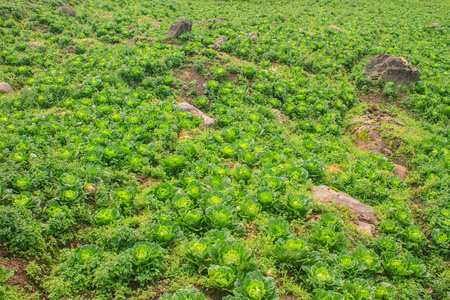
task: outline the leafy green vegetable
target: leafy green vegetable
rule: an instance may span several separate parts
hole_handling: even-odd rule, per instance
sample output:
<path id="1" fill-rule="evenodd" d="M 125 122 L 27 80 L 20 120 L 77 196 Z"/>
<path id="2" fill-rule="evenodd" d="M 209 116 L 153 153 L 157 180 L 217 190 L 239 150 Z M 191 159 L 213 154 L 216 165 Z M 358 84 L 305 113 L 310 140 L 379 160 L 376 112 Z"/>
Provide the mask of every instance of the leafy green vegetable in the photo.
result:
<path id="1" fill-rule="evenodd" d="M 248 273 L 247 273 L 243 279 L 237 281 L 235 285 L 234 294 L 243 298 L 263 300 L 278 299 L 278 296 L 275 287 L 275 279 L 271 277 L 265 277 L 258 271 L 253 271 Z"/>

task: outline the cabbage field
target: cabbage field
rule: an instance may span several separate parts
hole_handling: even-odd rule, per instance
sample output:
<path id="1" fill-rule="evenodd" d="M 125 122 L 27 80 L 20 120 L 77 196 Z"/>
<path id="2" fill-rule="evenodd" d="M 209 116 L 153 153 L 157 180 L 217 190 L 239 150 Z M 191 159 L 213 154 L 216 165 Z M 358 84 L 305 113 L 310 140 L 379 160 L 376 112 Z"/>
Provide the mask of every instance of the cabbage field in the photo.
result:
<path id="1" fill-rule="evenodd" d="M 0 2 L 0 299 L 173 299 L 254 300 L 294 299 L 315 300 L 450 299 L 450 2 L 446 0 L 123 0 L 8 0 Z M 370 77 L 365 69 L 373 67 L 371 58 L 383 53 L 394 57 L 394 64 L 408 67 L 380 77 Z M 190 30 L 173 38 L 167 36 L 172 25 L 183 18 Z M 409 85 L 384 79 L 407 74 L 415 81 Z"/>

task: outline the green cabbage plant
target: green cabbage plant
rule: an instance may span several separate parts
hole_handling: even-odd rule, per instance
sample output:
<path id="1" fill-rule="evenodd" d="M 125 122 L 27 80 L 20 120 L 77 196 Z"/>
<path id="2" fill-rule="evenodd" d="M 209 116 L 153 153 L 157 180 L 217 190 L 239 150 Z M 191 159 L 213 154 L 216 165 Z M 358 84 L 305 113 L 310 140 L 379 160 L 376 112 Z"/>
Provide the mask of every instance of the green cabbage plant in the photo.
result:
<path id="1" fill-rule="evenodd" d="M 304 218 L 305 217 L 312 211 L 313 207 L 313 201 L 311 197 L 307 195 L 299 194 L 301 195 L 292 195 L 288 196 L 287 203 L 287 207 L 290 212 L 293 216 L 298 217 Z"/>
<path id="2" fill-rule="evenodd" d="M 365 265 L 367 271 L 373 272 L 376 273 L 380 273 L 384 270 L 381 264 L 381 261 L 378 256 L 373 250 L 365 248 L 363 245 L 359 245 L 359 246 L 354 253 L 354 254 L 357 258 L 359 262 Z"/>
<path id="3" fill-rule="evenodd" d="M 82 264 L 94 258 L 94 257 L 99 255 L 99 249 L 97 245 L 85 245 L 80 248 L 78 248 L 75 250 L 75 254 L 78 262 Z"/>
<path id="4" fill-rule="evenodd" d="M 161 262 L 163 250 L 159 245 L 155 243 L 143 242 L 138 242 L 131 248 L 132 258 L 132 263 L 137 266 L 157 265 Z"/>
<path id="5" fill-rule="evenodd" d="M 272 277 L 265 277 L 258 271 L 253 271 L 246 274 L 244 278 L 238 280 L 235 284 L 234 294 L 244 299 L 265 300 L 274 300 L 279 299 L 276 290 L 276 280 Z"/>
<path id="6" fill-rule="evenodd" d="M 190 209 L 192 210 L 183 209 L 178 212 L 179 216 L 177 220 L 177 222 L 181 225 L 190 229 L 194 231 L 199 231 L 203 229 L 204 215 L 202 210 L 198 209 Z"/>
<path id="7" fill-rule="evenodd" d="M 98 210 L 96 216 L 95 214 L 94 220 L 96 225 L 106 225 L 117 221 L 121 219 L 122 217 L 117 209 L 103 208 Z"/>
<path id="8" fill-rule="evenodd" d="M 276 241 L 274 254 L 280 264 L 290 266 L 295 266 L 301 263 L 307 256 L 310 250 L 308 245 L 306 241 L 297 238 L 285 239 L 280 238 Z"/>
<path id="9" fill-rule="evenodd" d="M 153 239 L 157 241 L 159 245 L 164 246 L 172 244 L 177 241 L 181 240 L 184 236 L 184 235 L 178 224 L 173 221 L 169 220 L 164 220 L 159 223 L 153 224 L 151 226 L 153 233 L 152 235 Z"/>
<path id="10" fill-rule="evenodd" d="M 310 286 L 314 288 L 324 288 L 336 286 L 341 286 L 341 281 L 334 268 L 323 262 L 320 261 L 311 266 L 302 266 L 302 268 L 308 275 L 304 277 L 304 281 Z"/>
<path id="11" fill-rule="evenodd" d="M 226 241 L 212 248 L 209 253 L 211 257 L 213 263 L 222 266 L 227 266 L 235 269 L 241 271 L 245 271 L 249 269 L 252 265 L 253 253 L 251 249 L 245 247 L 240 243 L 236 241 L 230 240 L 231 241 Z"/>
<path id="12" fill-rule="evenodd" d="M 183 287 L 185 288 L 178 289 L 173 295 L 169 294 L 165 293 L 167 294 L 162 295 L 161 300 L 205 300 L 207 299 L 204 294 L 200 292 L 193 287 Z"/>
<path id="13" fill-rule="evenodd" d="M 373 299 L 376 291 L 376 288 L 371 285 L 367 280 L 359 278 L 355 278 L 350 281 L 345 282 L 342 288 L 345 298 L 351 300 L 368 300 Z"/>
<path id="14" fill-rule="evenodd" d="M 235 271 L 231 268 L 227 266 L 212 265 L 208 268 L 208 272 L 209 278 L 208 283 L 214 287 L 220 289 L 230 292 L 232 292 L 237 277 Z"/>

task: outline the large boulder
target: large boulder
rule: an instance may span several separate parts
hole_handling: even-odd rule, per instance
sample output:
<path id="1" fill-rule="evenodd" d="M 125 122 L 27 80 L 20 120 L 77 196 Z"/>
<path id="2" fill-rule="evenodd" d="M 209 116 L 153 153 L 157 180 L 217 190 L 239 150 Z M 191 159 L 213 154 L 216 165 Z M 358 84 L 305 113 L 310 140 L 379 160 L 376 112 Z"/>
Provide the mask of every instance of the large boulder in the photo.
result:
<path id="1" fill-rule="evenodd" d="M 357 226 L 359 231 L 367 233 L 372 235 L 372 225 L 378 225 L 378 220 L 374 213 L 374 209 L 371 207 L 362 203 L 356 199 L 343 192 L 338 192 L 325 185 L 320 185 L 322 186 L 317 186 L 312 189 L 313 196 L 317 199 L 319 203 L 325 204 L 330 203 L 334 204 L 337 206 L 344 206 L 350 210 L 358 219 L 355 223 Z"/>
<path id="2" fill-rule="evenodd" d="M 193 31 L 192 30 L 192 22 L 188 19 L 180 19 L 172 25 L 167 35 L 167 37 L 172 39 L 177 37 L 185 33 Z"/>
<path id="3" fill-rule="evenodd" d="M 203 112 L 192 105 L 186 102 L 183 102 L 178 104 L 178 107 L 183 110 L 192 114 L 192 115 L 202 117 L 204 121 L 205 126 L 208 127 L 213 128 L 215 127 L 215 123 L 214 119 L 208 116 Z"/>
<path id="4" fill-rule="evenodd" d="M 8 84 L 4 82 L 0 82 L 0 94 L 12 94 L 14 92 L 11 86 Z"/>
<path id="5" fill-rule="evenodd" d="M 418 82 L 420 75 L 419 71 L 408 62 L 408 61 L 401 57 L 392 56 L 387 54 L 381 54 L 373 57 L 364 67 L 362 71 L 369 77 L 373 79 L 377 79 L 381 77 L 384 82 L 392 82 L 396 84 L 405 85 L 414 84 Z"/>
<path id="6" fill-rule="evenodd" d="M 75 17 L 77 15 L 76 11 L 73 10 L 64 6 L 62 6 L 57 9 L 57 10 L 72 17 Z"/>

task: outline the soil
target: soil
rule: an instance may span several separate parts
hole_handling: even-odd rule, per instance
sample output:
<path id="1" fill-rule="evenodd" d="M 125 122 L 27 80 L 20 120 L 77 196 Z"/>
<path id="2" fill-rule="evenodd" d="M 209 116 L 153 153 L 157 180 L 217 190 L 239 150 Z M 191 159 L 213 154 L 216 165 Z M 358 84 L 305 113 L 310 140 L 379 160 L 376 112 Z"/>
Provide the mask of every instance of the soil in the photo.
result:
<path id="1" fill-rule="evenodd" d="M 207 78 L 204 77 L 203 74 L 192 67 L 185 67 L 175 73 L 174 77 L 179 80 L 186 84 L 191 82 L 195 80 L 196 82 L 196 87 L 191 87 L 187 90 L 180 91 L 182 94 L 182 98 L 188 102 L 202 95 L 203 94 L 205 87 L 202 85 L 207 82 Z M 186 95 L 194 89 L 198 90 L 197 91 L 197 95 Z"/>
<path id="2" fill-rule="evenodd" d="M 254 222 L 252 222 L 247 225 L 246 226 L 246 233 L 248 237 L 249 240 L 253 239 L 256 235 L 258 235 L 259 230 Z"/>
<path id="3" fill-rule="evenodd" d="M 14 270 L 14 275 L 7 280 L 6 279 L 6 284 L 13 286 L 18 287 L 32 293 L 37 292 L 43 292 L 38 285 L 30 279 L 27 276 L 26 268 L 30 262 L 34 260 L 34 258 L 21 258 L 15 257 L 7 252 L 1 245 L 0 247 L 0 264 L 4 266 L 5 269 L 10 269 Z"/>
<path id="4" fill-rule="evenodd" d="M 195 287 L 201 292 L 205 294 L 206 298 L 212 300 L 220 300 L 227 295 L 227 293 L 213 289 L 206 288 L 196 285 Z"/>

